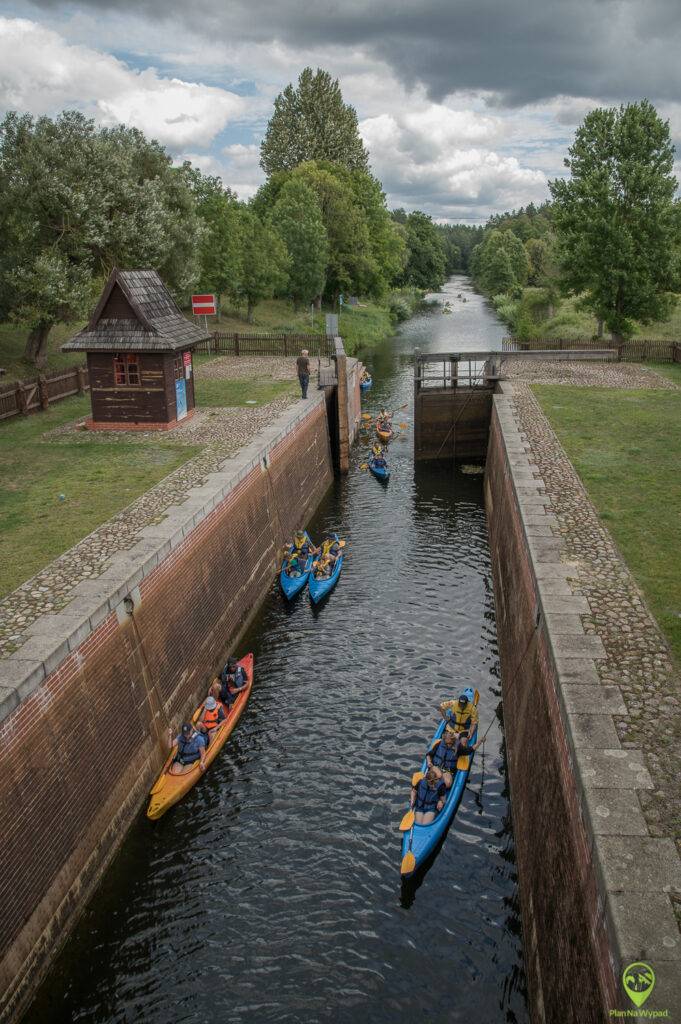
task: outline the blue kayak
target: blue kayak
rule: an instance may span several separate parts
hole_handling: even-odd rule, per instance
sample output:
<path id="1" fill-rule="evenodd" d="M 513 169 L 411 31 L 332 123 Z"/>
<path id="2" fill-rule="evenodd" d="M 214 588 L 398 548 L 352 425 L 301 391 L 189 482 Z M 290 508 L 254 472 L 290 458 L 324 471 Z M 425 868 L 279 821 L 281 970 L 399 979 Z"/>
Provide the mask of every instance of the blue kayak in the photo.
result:
<path id="1" fill-rule="evenodd" d="M 383 467 L 376 465 L 374 459 L 370 459 L 368 465 L 369 465 L 369 469 L 374 476 L 381 481 L 386 482 L 390 479 L 390 470 L 387 465 Z"/>
<path id="2" fill-rule="evenodd" d="M 304 572 L 299 576 L 290 576 L 285 571 L 287 556 L 283 560 L 280 572 L 280 582 L 282 590 L 287 599 L 291 599 L 303 590 L 308 581 L 314 557 L 311 553 L 307 559 Z M 306 530 L 305 535 L 309 543 L 313 544 Z M 293 544 L 289 544 L 289 554 L 293 549 Z"/>
<path id="3" fill-rule="evenodd" d="M 331 577 L 320 579 L 315 578 L 314 571 L 309 574 L 309 591 L 312 602 L 316 604 L 324 598 L 335 586 L 338 581 L 341 572 L 343 560 L 342 552 L 337 559 Z M 334 540 L 339 540 L 338 535 L 333 533 Z"/>
<path id="4" fill-rule="evenodd" d="M 366 380 L 360 382 L 360 389 L 363 391 L 368 391 L 372 387 L 373 381 L 371 377 Z"/>
<path id="5" fill-rule="evenodd" d="M 430 825 L 414 825 L 411 831 L 404 833 L 402 843 L 402 861 L 410 849 L 415 859 L 415 865 L 411 871 L 402 870 L 402 877 L 410 877 L 421 867 L 436 847 L 457 811 L 471 768 L 474 753 L 467 757 L 463 756 L 459 758 L 452 785 L 448 792 L 444 806 Z M 431 745 L 442 736 L 446 724 L 443 720 L 434 734 Z M 426 771 L 427 764 L 424 756 L 421 768 L 422 773 Z M 473 744 L 477 739 L 478 729 L 477 724 L 472 739 Z M 479 697 L 476 690 L 475 707 Z"/>

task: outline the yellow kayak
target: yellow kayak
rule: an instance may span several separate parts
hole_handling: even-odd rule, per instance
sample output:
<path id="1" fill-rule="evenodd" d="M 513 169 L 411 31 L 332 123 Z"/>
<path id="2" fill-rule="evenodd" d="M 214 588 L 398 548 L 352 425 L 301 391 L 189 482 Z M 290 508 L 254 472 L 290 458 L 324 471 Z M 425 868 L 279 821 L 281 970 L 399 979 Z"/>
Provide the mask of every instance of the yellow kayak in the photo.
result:
<path id="1" fill-rule="evenodd" d="M 151 798 L 146 812 L 149 819 L 156 820 L 183 797 L 203 775 L 199 761 L 183 766 L 173 763 L 178 748 L 174 745 L 158 778 L 150 792 Z M 212 730 L 210 743 L 205 753 L 206 768 L 210 765 L 222 748 L 234 729 L 248 701 L 253 683 L 253 655 L 249 653 L 237 663 L 245 670 L 248 684 L 247 688 L 236 698 L 232 707 L 221 724 Z M 197 721 L 204 708 L 203 701 L 196 710 L 192 718 L 193 723 Z M 170 771 L 174 767 L 177 771 Z"/>

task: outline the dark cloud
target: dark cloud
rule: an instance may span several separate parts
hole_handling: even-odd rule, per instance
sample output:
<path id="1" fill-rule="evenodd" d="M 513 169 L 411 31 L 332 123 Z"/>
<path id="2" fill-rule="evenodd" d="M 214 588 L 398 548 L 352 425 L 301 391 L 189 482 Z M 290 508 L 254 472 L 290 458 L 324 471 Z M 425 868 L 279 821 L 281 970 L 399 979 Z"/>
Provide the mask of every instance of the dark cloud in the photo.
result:
<path id="1" fill-rule="evenodd" d="M 391 4 L 369 0 L 339 4 L 334 0 L 296 0 L 247 2 L 243 0 L 199 0 L 188 6 L 185 0 L 119 0 L 115 8 L 151 18 L 184 22 L 194 32 L 225 41 L 265 43 L 277 40 L 293 48 L 359 47 L 387 62 L 405 85 L 423 84 L 435 100 L 457 90 L 485 91 L 498 106 L 518 106 L 559 96 L 594 97 L 614 101 L 646 97 L 654 101 L 675 101 L 681 93 L 680 20 L 678 3 L 667 0 L 520 0 L 395 0 Z M 80 0 L 80 7 L 111 12 L 110 0 Z M 53 10 L 63 6 L 58 0 L 40 0 L 35 6 Z"/>

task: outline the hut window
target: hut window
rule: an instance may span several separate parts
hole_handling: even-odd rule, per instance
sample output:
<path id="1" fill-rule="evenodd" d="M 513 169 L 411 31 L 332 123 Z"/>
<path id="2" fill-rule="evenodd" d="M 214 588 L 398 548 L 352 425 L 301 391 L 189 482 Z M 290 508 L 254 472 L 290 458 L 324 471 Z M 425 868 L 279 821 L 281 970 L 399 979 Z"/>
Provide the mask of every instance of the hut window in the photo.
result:
<path id="1" fill-rule="evenodd" d="M 182 356 L 180 355 L 174 358 L 174 376 L 175 380 L 179 380 L 184 377 L 183 362 Z"/>
<path id="2" fill-rule="evenodd" d="M 114 372 L 115 384 L 118 386 L 138 386 L 140 383 L 138 353 L 123 353 L 115 355 L 114 362 Z"/>

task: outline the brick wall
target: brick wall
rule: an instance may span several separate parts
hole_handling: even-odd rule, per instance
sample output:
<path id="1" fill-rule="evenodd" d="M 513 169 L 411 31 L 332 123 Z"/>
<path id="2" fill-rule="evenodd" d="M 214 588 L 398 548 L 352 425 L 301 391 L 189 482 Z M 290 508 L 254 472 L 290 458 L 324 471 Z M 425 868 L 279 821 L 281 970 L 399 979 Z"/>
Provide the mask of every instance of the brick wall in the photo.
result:
<path id="1" fill-rule="evenodd" d="M 333 479 L 325 405 L 321 394 L 290 427 L 261 449 L 266 461 L 260 460 L 222 497 L 138 584 L 133 618 L 113 610 L 0 725 L 0 824 L 3 840 L 3 869 L 0 884 L 5 921 L 0 938 L 0 1020 L 12 1020 L 25 1005 L 27 990 L 32 990 L 111 859 L 124 832 L 141 805 L 165 755 L 161 740 L 169 722 L 176 726 L 206 690 L 209 679 L 238 640 L 271 585 L 285 538 L 311 515 Z"/>
<path id="2" fill-rule="evenodd" d="M 574 769 L 557 690 L 557 678 L 544 618 L 535 629 L 541 603 L 497 411 L 493 412 L 486 470 L 485 491 L 493 563 L 498 637 L 501 658 L 503 707 L 522 913 L 524 949 L 532 1022 L 599 1024 L 608 1018 L 608 1009 L 621 1003 L 613 970 L 611 940 L 592 842 L 584 826 Z"/>

